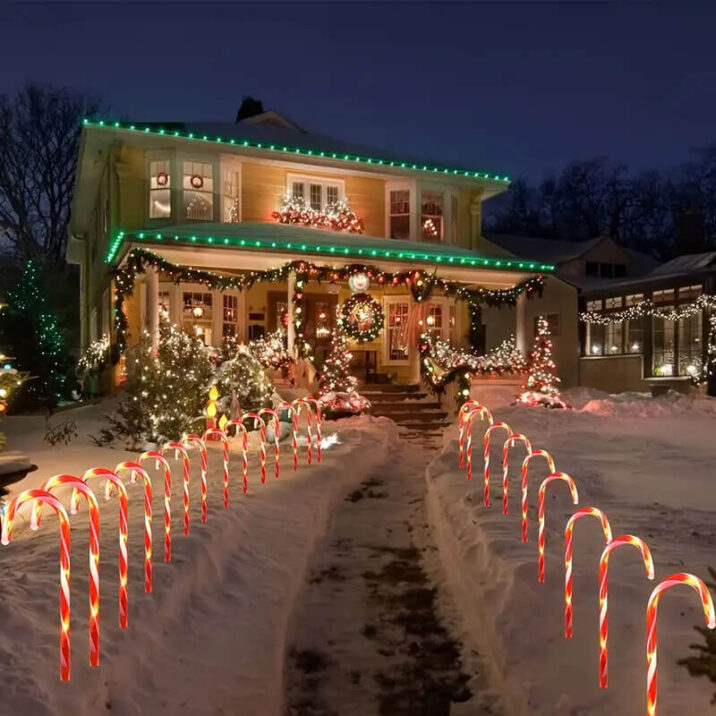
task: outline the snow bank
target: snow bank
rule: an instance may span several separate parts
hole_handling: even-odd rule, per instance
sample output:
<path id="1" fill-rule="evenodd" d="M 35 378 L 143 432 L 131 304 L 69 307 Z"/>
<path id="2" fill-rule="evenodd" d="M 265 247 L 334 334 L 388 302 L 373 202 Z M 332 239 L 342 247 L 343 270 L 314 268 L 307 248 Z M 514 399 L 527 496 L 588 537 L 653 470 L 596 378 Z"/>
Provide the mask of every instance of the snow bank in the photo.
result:
<path id="1" fill-rule="evenodd" d="M 632 548 L 615 550 L 610 561 L 609 608 L 609 690 L 598 689 L 598 562 L 604 543 L 597 520 L 580 520 L 574 533 L 574 639 L 564 639 L 564 581 L 563 528 L 573 510 L 565 484 L 550 485 L 546 506 L 546 584 L 537 584 L 537 486 L 547 473 L 539 462 L 530 476 L 529 543 L 520 543 L 519 472 L 523 450 L 515 447 L 510 470 L 510 515 L 501 514 L 500 440 L 494 440 L 491 508 L 482 506 L 481 448 L 473 452 L 473 481 L 468 484 L 459 468 L 455 427 L 452 440 L 427 470 L 429 519 L 446 575 L 446 584 L 457 605 L 466 648 L 478 651 L 489 662 L 492 682 L 503 695 L 507 713 L 582 716 L 643 715 L 645 708 L 645 609 L 654 584 L 646 579 L 638 551 Z M 713 400 L 669 397 L 652 401 L 633 396 L 625 400 L 606 399 L 611 406 L 660 405 L 670 409 L 646 420 L 622 419 L 589 410 L 547 410 L 515 406 L 495 411 L 495 417 L 531 438 L 533 446 L 548 449 L 555 458 L 557 467 L 575 477 L 581 505 L 600 507 L 608 514 L 615 536 L 628 533 L 642 537 L 653 550 L 657 580 L 677 571 L 689 571 L 706 578 L 708 565 L 716 566 L 713 545 L 716 538 L 716 493 L 713 488 L 713 437 L 716 426 Z M 688 645 L 698 640 L 692 627 L 704 624 L 699 601 L 689 589 L 677 589 L 663 597 L 659 614 L 659 707 L 662 714 L 706 714 L 715 688 L 708 680 L 693 678 L 675 662 L 689 653 Z"/>
<path id="2" fill-rule="evenodd" d="M 87 572 L 88 526 L 86 512 L 72 516 L 72 681 L 61 684 L 58 675 L 58 540 L 56 519 L 47 515 L 39 532 L 32 534 L 20 520 L 11 545 L 0 548 L 0 561 L 5 577 L 0 583 L 0 601 L 3 605 L 3 627 L 0 633 L 0 661 L 3 665 L 3 696 L 0 714 L 95 714 L 111 709 L 119 714 L 235 713 L 270 716 L 281 711 L 284 654 L 291 613 L 305 578 L 307 560 L 325 530 L 336 502 L 375 464 L 384 459 L 397 435 L 393 422 L 365 417 L 324 425 L 324 438 L 338 430 L 340 443 L 325 450 L 322 464 L 306 468 L 304 447 L 298 472 L 291 471 L 291 450 L 283 449 L 280 480 L 273 477 L 271 456 L 266 485 L 261 486 L 256 456 L 250 459 L 249 494 L 240 491 L 240 460 L 232 452 L 230 509 L 222 508 L 221 446 L 210 444 L 208 523 L 201 524 L 196 452 L 192 450 L 191 533 L 187 538 L 182 533 L 180 468 L 173 472 L 173 563 L 163 562 L 161 488 L 157 474 L 154 504 L 154 594 L 143 593 L 143 541 L 142 486 L 129 485 L 129 629 L 120 631 L 117 622 L 117 501 L 101 505 L 101 665 L 97 670 L 88 667 L 88 587 Z M 66 469 L 76 472 L 92 465 L 113 465 L 125 456 L 122 452 L 97 448 L 86 453 L 80 467 L 81 445 L 55 449 L 52 462 L 43 448 L 34 452 L 22 446 L 41 468 L 41 477 Z M 67 503 L 68 494 L 56 493 Z"/>

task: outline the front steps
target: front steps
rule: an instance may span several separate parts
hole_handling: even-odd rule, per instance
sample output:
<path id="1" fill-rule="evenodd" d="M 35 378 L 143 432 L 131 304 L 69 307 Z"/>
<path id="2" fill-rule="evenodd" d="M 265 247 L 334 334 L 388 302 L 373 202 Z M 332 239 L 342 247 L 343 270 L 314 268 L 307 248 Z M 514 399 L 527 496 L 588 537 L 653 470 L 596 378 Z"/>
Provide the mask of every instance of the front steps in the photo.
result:
<path id="1" fill-rule="evenodd" d="M 407 385 L 391 384 L 366 383 L 359 388 L 359 392 L 371 401 L 372 406 L 371 414 L 377 416 L 384 416 L 392 419 L 395 423 L 409 431 L 422 434 L 439 432 L 448 424 L 446 420 L 447 414 L 439 402 L 428 398 L 427 394 L 421 390 L 420 386 L 411 384 Z"/>

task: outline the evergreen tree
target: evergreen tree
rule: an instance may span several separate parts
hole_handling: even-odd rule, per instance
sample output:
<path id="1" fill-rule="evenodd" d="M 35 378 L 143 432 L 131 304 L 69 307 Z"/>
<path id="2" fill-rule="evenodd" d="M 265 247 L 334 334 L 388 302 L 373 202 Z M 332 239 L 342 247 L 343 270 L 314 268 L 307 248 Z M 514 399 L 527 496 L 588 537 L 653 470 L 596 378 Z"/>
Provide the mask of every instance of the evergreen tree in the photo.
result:
<path id="1" fill-rule="evenodd" d="M 224 361 L 218 368 L 216 381 L 220 397 L 220 411 L 227 415 L 232 415 L 231 405 L 232 401 L 238 402 L 241 412 L 253 412 L 263 407 L 270 407 L 273 393 L 273 386 L 262 365 L 246 346 L 240 344 L 236 349 L 234 357 Z"/>
<path id="2" fill-rule="evenodd" d="M 329 392 L 350 392 L 355 391 L 357 384 L 357 378 L 350 373 L 350 366 L 352 355 L 348 347 L 348 340 L 343 327 L 343 319 L 339 308 L 336 313 L 336 320 L 332 333 L 332 340 L 329 352 L 325 359 L 319 382 L 320 394 L 325 394 Z"/>
<path id="3" fill-rule="evenodd" d="M 529 405 L 543 405 L 547 407 L 568 407 L 560 397 L 559 384 L 560 380 L 556 373 L 556 365 L 552 357 L 553 347 L 549 323 L 544 316 L 539 316 L 537 326 L 537 332 L 533 348 L 530 354 L 530 364 L 527 382 L 523 387 L 523 393 L 518 397 L 521 401 Z"/>

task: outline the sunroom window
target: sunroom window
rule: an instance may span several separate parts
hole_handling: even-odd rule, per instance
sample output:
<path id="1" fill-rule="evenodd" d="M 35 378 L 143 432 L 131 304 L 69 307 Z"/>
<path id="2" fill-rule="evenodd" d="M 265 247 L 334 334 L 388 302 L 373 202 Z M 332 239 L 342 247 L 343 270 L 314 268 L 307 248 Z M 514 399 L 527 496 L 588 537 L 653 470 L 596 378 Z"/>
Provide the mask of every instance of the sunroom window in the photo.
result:
<path id="1" fill-rule="evenodd" d="M 149 161 L 149 218 L 167 218 L 171 216 L 171 181 L 170 160 Z"/>
<path id="2" fill-rule="evenodd" d="M 209 163 L 189 161 L 183 161 L 182 185 L 183 193 L 183 215 L 185 219 L 209 221 L 213 220 L 213 165 Z"/>

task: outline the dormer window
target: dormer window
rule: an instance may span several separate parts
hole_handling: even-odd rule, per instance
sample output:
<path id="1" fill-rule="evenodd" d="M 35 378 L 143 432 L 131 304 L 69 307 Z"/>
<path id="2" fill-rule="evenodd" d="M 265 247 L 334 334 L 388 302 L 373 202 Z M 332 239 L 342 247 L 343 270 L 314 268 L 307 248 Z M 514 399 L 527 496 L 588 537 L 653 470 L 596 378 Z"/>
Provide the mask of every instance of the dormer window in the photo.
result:
<path id="1" fill-rule="evenodd" d="M 171 216 L 171 163 L 169 159 L 165 160 L 149 161 L 149 218 L 167 218 Z"/>
<path id="2" fill-rule="evenodd" d="M 185 219 L 203 221 L 213 221 L 213 165 L 209 163 L 189 161 L 182 161 L 183 169 L 182 173 L 183 215 Z"/>

